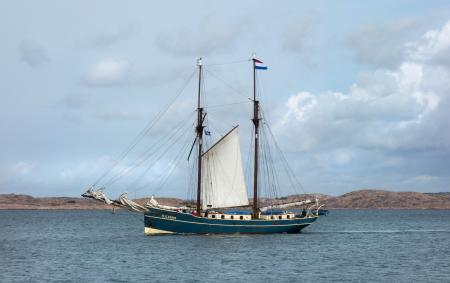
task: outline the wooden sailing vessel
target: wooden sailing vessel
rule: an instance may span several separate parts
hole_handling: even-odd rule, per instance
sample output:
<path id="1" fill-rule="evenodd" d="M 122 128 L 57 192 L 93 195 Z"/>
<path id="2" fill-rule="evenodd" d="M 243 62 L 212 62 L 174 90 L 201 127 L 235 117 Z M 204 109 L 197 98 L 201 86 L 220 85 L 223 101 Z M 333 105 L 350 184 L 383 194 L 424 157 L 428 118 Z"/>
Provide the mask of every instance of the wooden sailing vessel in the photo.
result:
<path id="1" fill-rule="evenodd" d="M 261 61 L 254 57 L 250 60 L 253 62 L 253 116 L 252 120 L 254 132 L 253 167 L 253 201 L 249 204 L 242 163 L 237 125 L 205 151 L 203 137 L 205 127 L 204 123 L 206 112 L 202 105 L 202 81 L 203 67 L 202 60 L 198 59 L 198 80 L 196 137 L 195 141 L 197 158 L 196 177 L 196 198 L 195 207 L 173 207 L 161 205 L 152 197 L 144 207 L 128 199 L 124 194 L 116 201 L 110 201 L 104 194 L 102 190 L 89 189 L 83 196 L 115 205 L 119 205 L 144 214 L 145 233 L 150 235 L 179 233 L 184 234 L 258 233 L 297 233 L 315 221 L 319 216 L 320 205 L 309 200 L 259 207 L 259 178 L 260 120 L 260 103 L 256 95 L 256 71 L 264 68 Z M 303 206 L 303 212 L 298 214 L 285 209 L 294 206 Z M 314 206 L 316 213 L 310 213 Z M 239 210 L 232 210 L 238 207 L 242 208 Z M 251 206 L 251 210 L 244 209 Z"/>

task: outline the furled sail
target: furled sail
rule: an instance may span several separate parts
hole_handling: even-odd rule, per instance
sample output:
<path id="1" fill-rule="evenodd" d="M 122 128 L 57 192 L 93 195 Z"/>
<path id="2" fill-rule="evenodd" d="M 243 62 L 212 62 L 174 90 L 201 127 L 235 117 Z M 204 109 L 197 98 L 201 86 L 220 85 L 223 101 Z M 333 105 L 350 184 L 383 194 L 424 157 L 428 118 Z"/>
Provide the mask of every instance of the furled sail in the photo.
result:
<path id="1" fill-rule="evenodd" d="M 164 205 L 159 204 L 157 200 L 152 196 L 150 200 L 149 199 L 145 205 L 145 206 L 151 208 L 149 207 L 154 207 L 171 210 L 180 210 L 189 209 L 189 208 L 185 206 L 179 207 L 170 206 Z"/>
<path id="2" fill-rule="evenodd" d="M 201 182 L 202 188 L 201 194 L 202 198 L 202 209 L 215 208 L 221 208 L 241 206 L 245 206 L 249 204 L 243 171 L 238 133 L 238 129 L 236 126 L 202 155 L 202 178 Z"/>
<path id="3" fill-rule="evenodd" d="M 307 199 L 308 200 L 302 201 L 289 203 L 274 205 L 269 206 L 260 208 L 260 211 L 264 212 L 271 209 L 277 209 L 275 208 L 282 209 L 297 206 L 299 206 L 312 203 L 311 200 Z"/>
<path id="4" fill-rule="evenodd" d="M 83 197 L 88 198 L 94 199 L 105 203 L 109 205 L 113 203 L 105 194 L 103 191 L 103 189 L 99 189 L 95 190 L 96 189 L 92 186 L 87 189 L 87 191 L 83 194 L 82 195 Z"/>
<path id="5" fill-rule="evenodd" d="M 131 211 L 138 212 L 146 212 L 148 209 L 141 205 L 129 199 L 128 198 L 127 193 L 123 193 L 116 201 L 117 203 Z"/>

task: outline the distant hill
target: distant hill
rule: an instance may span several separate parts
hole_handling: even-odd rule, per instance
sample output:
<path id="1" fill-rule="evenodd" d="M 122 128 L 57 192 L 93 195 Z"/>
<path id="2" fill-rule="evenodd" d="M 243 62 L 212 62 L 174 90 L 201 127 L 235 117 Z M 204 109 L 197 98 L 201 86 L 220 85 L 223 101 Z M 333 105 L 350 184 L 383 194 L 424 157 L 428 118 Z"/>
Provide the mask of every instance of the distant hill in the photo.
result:
<path id="1" fill-rule="evenodd" d="M 112 209 L 108 205 L 99 203 L 101 202 L 91 201 L 83 198 L 65 197 L 52 197 L 36 198 L 28 195 L 8 194 L 0 195 L 0 209 Z"/>
<path id="2" fill-rule="evenodd" d="M 419 209 L 450 209 L 450 193 L 429 193 L 407 192 L 395 192 L 380 190 L 358 190 L 360 191 L 355 191 L 336 197 L 327 199 L 326 202 L 328 208 L 381 208 L 412 209 L 410 208 Z"/>
<path id="3" fill-rule="evenodd" d="M 381 209 L 450 209 L 450 192 L 432 193 L 404 192 L 394 192 L 382 190 L 358 190 L 337 197 L 321 194 L 295 195 L 274 199 L 261 199 L 261 205 L 272 203 L 282 203 L 299 201 L 309 197 L 312 201 L 317 195 L 321 203 L 326 204 L 326 208 L 345 208 L 366 209 L 370 208 Z M 0 196 L 0 209 L 111 209 L 111 206 L 106 205 L 96 201 L 81 198 L 65 197 L 56 197 L 36 198 L 28 195 L 4 194 Z M 158 198 L 158 201 L 162 204 L 174 206 L 186 205 L 186 201 L 175 198 Z M 148 199 L 138 199 L 137 202 L 143 204 Z"/>

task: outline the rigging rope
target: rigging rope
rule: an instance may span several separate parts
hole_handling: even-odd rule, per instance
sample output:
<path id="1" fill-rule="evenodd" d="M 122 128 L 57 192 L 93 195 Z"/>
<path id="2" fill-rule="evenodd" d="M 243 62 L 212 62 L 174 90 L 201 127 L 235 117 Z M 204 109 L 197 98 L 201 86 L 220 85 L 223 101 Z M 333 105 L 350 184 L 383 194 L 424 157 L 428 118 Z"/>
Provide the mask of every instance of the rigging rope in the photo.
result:
<path id="1" fill-rule="evenodd" d="M 130 169 L 129 167 L 122 171 L 117 174 L 108 181 L 104 186 L 109 186 L 113 184 L 123 177 L 128 175 L 136 168 L 142 164 L 155 154 L 164 146 L 170 145 L 169 147 L 173 145 L 177 142 L 177 138 L 171 143 L 167 143 L 170 141 L 180 132 L 183 127 L 178 126 L 170 135 L 159 140 L 152 146 L 147 149 L 142 157 L 137 157 L 132 163 Z M 185 120 L 182 120 L 182 123 L 178 125 L 184 126 Z M 167 148 L 163 153 L 167 152 L 169 148 Z M 155 151 L 149 151 L 153 149 Z"/>
<path id="2" fill-rule="evenodd" d="M 210 70 L 208 70 L 207 73 L 224 84 L 229 88 L 235 92 L 237 94 L 248 99 L 249 99 L 249 97 L 240 91 L 235 88 L 230 84 L 225 81 L 218 76 L 217 76 Z"/>
<path id="3" fill-rule="evenodd" d="M 211 108 L 223 107 L 228 106 L 241 104 L 245 104 L 251 102 L 249 99 L 248 101 L 238 102 L 232 103 L 222 104 L 212 105 L 204 108 L 210 109 Z"/>
<path id="4" fill-rule="evenodd" d="M 179 90 L 173 98 L 161 111 L 157 113 L 157 114 L 153 120 L 149 121 L 142 131 L 137 135 L 129 147 L 126 149 L 106 172 L 98 178 L 96 182 L 94 182 L 94 187 L 100 182 L 127 156 L 129 152 L 134 149 L 137 144 L 145 137 L 158 121 L 160 120 L 182 93 L 189 83 L 193 77 L 197 70 L 194 70 L 188 78 L 183 86 Z"/>
<path id="5" fill-rule="evenodd" d="M 296 189 L 297 185 L 305 195 L 306 193 L 301 183 L 298 179 L 296 175 L 293 171 L 283 152 L 279 146 L 272 131 L 267 118 L 266 118 L 263 110 L 261 107 L 261 111 L 262 117 L 263 117 L 265 122 L 264 125 L 265 125 L 271 139 L 278 154 L 281 158 L 282 164 L 284 167 L 286 171 L 288 177 L 293 182 L 291 183 L 292 187 L 297 194 L 299 193 Z"/>
<path id="6" fill-rule="evenodd" d="M 253 59 L 245 59 L 246 60 L 229 61 L 231 62 L 217 63 L 205 64 L 202 66 L 219 66 L 226 65 L 237 64 L 245 62 L 248 62 L 252 60 Z"/>
<path id="7" fill-rule="evenodd" d="M 180 136 L 176 137 L 172 143 L 164 150 L 154 162 L 153 164 L 154 164 L 158 163 L 169 150 L 173 148 L 174 145 L 178 143 L 181 139 L 183 137 L 186 137 L 186 133 L 187 135 L 188 131 L 184 131 Z M 181 149 L 172 161 L 168 163 L 169 165 L 174 163 L 176 160 L 178 165 L 179 162 L 179 158 L 181 154 L 182 153 L 186 151 L 186 145 L 184 144 L 181 148 Z M 144 184 L 134 190 L 134 192 L 138 191 L 146 187 L 149 184 Z M 153 166 L 149 166 L 145 172 L 141 176 L 142 178 L 145 174 Z M 186 140 L 186 138 L 185 138 L 185 142 Z M 170 169 L 169 172 L 170 174 Z M 155 193 L 154 191 L 153 194 Z"/>
<path id="8" fill-rule="evenodd" d="M 157 160 L 152 160 L 145 170 L 140 174 L 130 186 L 131 187 L 135 186 L 155 164 L 157 164 L 162 157 L 171 147 L 172 146 L 176 144 L 180 137 L 176 137 L 181 130 L 183 130 L 183 126 L 185 126 L 185 123 L 186 119 L 183 119 L 182 122 L 175 129 L 171 134 L 164 138 L 160 139 L 158 143 L 157 144 L 156 142 L 154 146 L 149 147 L 149 150 L 154 149 L 154 151 L 149 154 L 142 163 L 148 160 L 156 154 L 159 150 L 165 146 L 169 145 L 169 147 L 164 150 L 163 151 L 156 159 Z M 183 131 L 182 136 L 183 136 L 185 132 L 191 128 L 189 127 L 188 127 Z M 173 143 L 169 143 L 172 139 Z M 193 115 L 190 113 L 191 114 L 189 117 Z"/>

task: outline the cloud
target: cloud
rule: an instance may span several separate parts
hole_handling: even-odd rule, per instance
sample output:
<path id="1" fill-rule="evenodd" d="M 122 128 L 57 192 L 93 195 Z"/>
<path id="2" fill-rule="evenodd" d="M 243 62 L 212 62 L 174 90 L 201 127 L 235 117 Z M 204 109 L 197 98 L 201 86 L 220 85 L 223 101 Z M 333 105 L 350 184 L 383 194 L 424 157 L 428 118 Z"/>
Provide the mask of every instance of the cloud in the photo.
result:
<path id="1" fill-rule="evenodd" d="M 405 19 L 399 21 L 387 23 L 382 25 L 370 24 L 360 27 L 353 32 L 349 40 L 349 43 L 355 54 L 357 60 L 365 64 L 377 67 L 390 68 L 395 68 L 405 57 L 405 51 L 408 45 L 408 41 L 417 31 L 421 24 L 419 19 Z"/>
<path id="2" fill-rule="evenodd" d="M 90 100 L 90 96 L 88 94 L 74 93 L 70 93 L 62 98 L 59 104 L 69 109 L 76 110 L 83 108 Z"/>
<path id="3" fill-rule="evenodd" d="M 30 66 L 34 68 L 39 67 L 44 64 L 49 62 L 50 59 L 47 53 L 46 49 L 37 42 L 33 40 L 23 40 L 19 45 L 19 51 L 21 60 Z"/>
<path id="4" fill-rule="evenodd" d="M 312 36 L 315 30 L 318 23 L 316 18 L 310 18 L 305 19 L 300 22 L 296 21 L 292 22 L 287 26 L 283 39 L 282 47 L 286 50 L 292 52 L 302 54 L 305 49 L 310 47 L 309 45 L 308 38 Z"/>
<path id="5" fill-rule="evenodd" d="M 278 109 L 278 121 L 273 128 L 283 148 L 288 150 L 293 162 L 297 167 L 307 186 L 330 192 L 347 191 L 363 187 L 382 187 L 393 190 L 433 191 L 448 190 L 448 172 L 450 147 L 450 69 L 434 63 L 434 55 L 418 60 L 416 56 L 409 56 L 394 70 L 381 69 L 365 73 L 354 83 L 346 93 L 330 91 L 315 94 L 304 90 L 290 97 L 283 106 Z"/>
<path id="6" fill-rule="evenodd" d="M 414 176 L 413 181 L 424 182 L 429 182 L 434 181 L 439 179 L 440 178 L 436 176 L 426 175 L 420 175 L 415 177 Z"/>
<path id="7" fill-rule="evenodd" d="M 137 34 L 137 28 L 133 25 L 129 25 L 112 30 L 105 30 L 97 33 L 85 41 L 85 45 L 96 47 L 108 47 L 114 45 L 131 37 Z"/>
<path id="8" fill-rule="evenodd" d="M 12 173 L 13 175 L 24 176 L 29 174 L 34 170 L 35 166 L 33 164 L 26 162 L 21 161 L 17 163 L 13 166 Z"/>
<path id="9" fill-rule="evenodd" d="M 104 59 L 100 61 L 93 65 L 87 73 L 82 79 L 82 83 L 87 86 L 94 87 L 102 87 L 119 86 L 129 84 L 131 81 L 132 76 L 131 65 L 129 61 L 123 60 L 119 60 L 110 58 L 108 59 Z"/>
<path id="10" fill-rule="evenodd" d="M 100 119 L 104 121 L 119 121 L 134 120 L 138 120 L 142 118 L 141 115 L 139 115 L 135 113 L 119 109 L 113 110 L 114 109 L 109 109 L 104 111 L 98 112 L 95 113 L 95 117 Z"/>
<path id="11" fill-rule="evenodd" d="M 207 56 L 214 53 L 215 54 L 228 51 L 233 47 L 241 36 L 245 33 L 249 26 L 249 22 L 246 20 L 242 20 L 234 21 L 230 24 L 222 23 L 215 19 L 208 17 L 203 20 L 199 25 L 194 28 L 189 28 L 185 26 L 174 32 L 168 32 L 162 33 L 157 37 L 156 44 L 162 51 L 181 57 L 202 56 Z"/>
<path id="12" fill-rule="evenodd" d="M 437 58 L 441 58 L 450 46 L 450 21 L 441 29 L 427 32 L 421 41 L 414 43 L 407 56 L 394 70 L 381 69 L 363 74 L 350 88 L 349 93 L 343 93 L 330 91 L 314 94 L 304 91 L 290 97 L 279 111 L 282 118 L 276 126 L 276 131 L 281 135 L 285 145 L 294 151 L 319 150 L 333 150 L 343 148 L 359 148 L 369 150 L 404 151 L 437 151 L 450 153 L 450 79 L 450 70 L 443 60 L 438 60 L 440 64 L 436 65 Z"/>
<path id="13" fill-rule="evenodd" d="M 417 43 L 410 43 L 409 46 L 411 50 L 409 55 L 416 60 L 421 61 L 427 61 L 430 63 L 438 65 L 445 67 L 450 67 L 450 24 L 446 24 L 441 30 L 431 30 L 426 33 L 422 41 Z"/>
<path id="14" fill-rule="evenodd" d="M 87 181 L 92 182 L 96 178 L 102 174 L 103 174 L 106 169 L 104 168 L 109 168 L 115 164 L 115 160 L 109 156 L 104 155 L 94 160 L 90 160 L 82 162 L 76 165 L 71 168 L 67 168 L 62 170 L 59 175 L 60 180 L 66 184 L 82 180 L 86 182 L 86 186 L 88 185 Z"/>
<path id="15" fill-rule="evenodd" d="M 5 185 L 3 186 L 8 187 L 11 183 L 20 182 L 24 181 L 27 178 L 35 171 L 36 166 L 33 164 L 29 162 L 23 161 L 18 161 L 17 163 L 1 170 L 0 175 L 0 185 Z"/>

